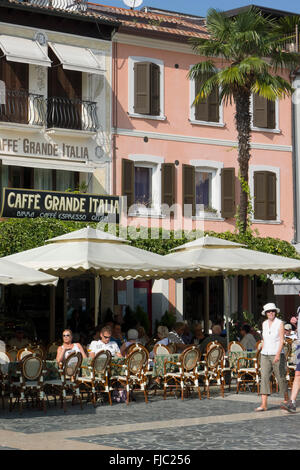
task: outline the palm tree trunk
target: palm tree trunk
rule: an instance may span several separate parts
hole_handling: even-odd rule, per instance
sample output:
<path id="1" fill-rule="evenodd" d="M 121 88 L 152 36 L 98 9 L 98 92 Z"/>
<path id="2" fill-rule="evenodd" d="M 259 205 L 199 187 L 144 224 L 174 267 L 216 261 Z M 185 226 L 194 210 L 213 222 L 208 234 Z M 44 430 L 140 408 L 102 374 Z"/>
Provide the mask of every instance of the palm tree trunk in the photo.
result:
<path id="1" fill-rule="evenodd" d="M 235 117 L 236 127 L 238 134 L 238 159 L 240 175 L 241 179 L 240 184 L 240 194 L 239 217 L 240 221 L 239 228 L 240 233 L 246 233 L 248 222 L 248 194 L 246 188 L 242 188 L 244 183 L 248 186 L 248 173 L 250 156 L 251 123 L 250 104 L 250 95 L 249 91 L 244 89 L 245 90 L 239 90 L 235 95 L 236 112 Z"/>

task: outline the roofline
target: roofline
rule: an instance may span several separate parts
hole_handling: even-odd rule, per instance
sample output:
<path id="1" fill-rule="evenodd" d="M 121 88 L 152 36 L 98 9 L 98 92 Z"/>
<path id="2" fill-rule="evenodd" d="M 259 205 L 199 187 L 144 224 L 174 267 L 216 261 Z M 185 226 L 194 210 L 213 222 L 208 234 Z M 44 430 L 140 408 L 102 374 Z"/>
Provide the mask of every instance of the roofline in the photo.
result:
<path id="1" fill-rule="evenodd" d="M 251 7 L 256 8 L 262 11 L 269 14 L 273 14 L 277 16 L 300 16 L 300 13 L 288 12 L 289 11 L 280 10 L 262 6 L 261 6 L 253 4 L 245 6 L 234 9 L 223 11 L 223 13 L 227 16 L 234 16 L 245 11 L 249 10 Z"/>
<path id="2" fill-rule="evenodd" d="M 78 12 L 70 12 L 63 10 L 46 8 L 38 5 L 18 2 L 12 3 L 7 0 L 0 0 L 0 7 L 4 7 L 12 9 L 34 12 L 50 16 L 59 17 L 76 20 L 89 22 L 93 22 L 98 21 L 103 23 L 114 28 L 118 28 L 120 26 L 120 22 L 116 22 L 95 16 L 85 15 Z"/>
<path id="3" fill-rule="evenodd" d="M 205 19 L 205 17 L 197 15 L 193 15 L 191 14 L 174 11 L 167 10 L 153 7 L 145 6 L 141 8 L 140 11 L 144 12 L 155 13 L 153 12 L 164 14 L 170 16 L 174 15 L 184 17 L 194 19 L 192 18 L 199 19 Z"/>

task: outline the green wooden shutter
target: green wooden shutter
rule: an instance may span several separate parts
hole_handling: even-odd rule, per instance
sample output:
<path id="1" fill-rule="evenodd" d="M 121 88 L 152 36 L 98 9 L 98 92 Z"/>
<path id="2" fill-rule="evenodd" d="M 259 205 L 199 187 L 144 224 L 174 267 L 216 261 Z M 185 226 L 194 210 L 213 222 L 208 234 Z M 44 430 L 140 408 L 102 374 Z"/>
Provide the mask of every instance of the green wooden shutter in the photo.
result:
<path id="1" fill-rule="evenodd" d="M 195 167 L 187 164 L 182 164 L 182 186 L 183 190 L 182 207 L 183 214 L 188 215 L 195 215 L 196 211 L 195 196 Z M 189 211 L 183 206 L 189 205 L 191 209 Z"/>
<path id="2" fill-rule="evenodd" d="M 276 174 L 272 172 L 264 171 L 259 172 L 255 172 L 254 175 L 254 215 L 255 219 L 260 220 L 276 220 L 277 216 L 276 197 Z"/>
<path id="3" fill-rule="evenodd" d="M 211 122 L 219 122 L 219 90 L 216 86 L 210 95 L 209 94 L 208 101 L 208 121 Z"/>
<path id="4" fill-rule="evenodd" d="M 267 128 L 268 126 L 268 104 L 266 99 L 261 96 L 257 94 L 253 94 L 253 124 L 255 127 L 262 128 Z"/>
<path id="5" fill-rule="evenodd" d="M 136 62 L 134 66 L 134 112 L 141 114 L 151 114 L 151 103 L 150 80 L 150 72 L 151 64 L 147 62 Z"/>
<path id="6" fill-rule="evenodd" d="M 150 97 L 151 103 L 151 109 L 150 111 L 151 115 L 155 116 L 159 116 L 160 114 L 160 68 L 157 64 L 151 63 L 150 66 L 150 72 L 151 76 L 150 78 L 151 82 L 150 91 L 151 99 Z"/>
<path id="7" fill-rule="evenodd" d="M 235 168 L 223 168 L 221 172 L 221 213 L 222 217 L 226 218 L 230 218 L 234 217 L 235 213 Z"/>
<path id="8" fill-rule="evenodd" d="M 277 216 L 276 205 L 276 174 L 271 172 L 266 172 L 267 190 L 267 209 L 266 216 L 268 220 L 276 220 Z"/>
<path id="9" fill-rule="evenodd" d="M 133 206 L 134 202 L 134 162 L 127 159 L 122 159 L 122 194 L 123 196 L 127 196 L 127 208 L 128 210 L 132 204 Z"/>
<path id="10" fill-rule="evenodd" d="M 164 163 L 166 164 L 162 164 L 161 181 L 162 191 L 162 204 L 167 204 L 171 207 L 175 202 L 175 164 L 171 163 Z"/>
<path id="11" fill-rule="evenodd" d="M 212 92 L 209 96 L 200 100 L 195 106 L 195 119 L 197 120 L 211 122 L 219 122 L 219 91 L 218 87 L 215 87 Z M 200 77 L 195 80 L 195 97 L 199 93 L 200 87 L 205 80 L 210 76 L 206 75 L 203 75 L 202 78 Z"/>
<path id="12" fill-rule="evenodd" d="M 195 119 L 201 121 L 208 121 L 209 116 L 208 109 L 208 98 L 201 98 L 195 106 Z M 205 79 L 198 77 L 200 78 L 195 79 L 195 98 L 199 92 L 200 87 Z"/>
<path id="13" fill-rule="evenodd" d="M 275 101 L 268 100 L 261 96 L 256 93 L 253 97 L 253 126 L 260 128 L 266 128 L 273 129 L 276 127 L 275 116 Z"/>
<path id="14" fill-rule="evenodd" d="M 259 171 L 254 173 L 254 218 L 258 220 L 266 220 L 267 209 L 266 190 L 266 172 Z"/>

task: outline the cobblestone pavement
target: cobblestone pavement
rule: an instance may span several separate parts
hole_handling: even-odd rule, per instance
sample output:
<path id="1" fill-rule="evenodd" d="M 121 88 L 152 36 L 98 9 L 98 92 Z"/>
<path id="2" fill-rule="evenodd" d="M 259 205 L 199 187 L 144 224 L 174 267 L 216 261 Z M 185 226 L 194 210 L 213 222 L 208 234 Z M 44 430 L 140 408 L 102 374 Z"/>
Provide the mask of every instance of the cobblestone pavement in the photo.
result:
<path id="1" fill-rule="evenodd" d="M 200 401 L 195 395 L 182 401 L 170 395 L 165 402 L 160 394 L 149 397 L 149 403 L 145 404 L 142 396 L 137 395 L 135 402 L 110 406 L 106 403 L 95 408 L 90 404 L 85 404 L 82 411 L 79 405 L 69 405 L 65 414 L 59 406 L 49 405 L 46 414 L 33 408 L 25 409 L 21 415 L 16 409 L 11 413 L 6 409 L 0 411 L 0 450 L 18 449 L 23 450 L 76 450 L 99 450 L 103 449 L 126 450 L 224 450 L 246 449 L 267 450 L 300 450 L 300 425 L 299 414 L 292 415 L 278 408 L 281 398 L 275 394 L 270 398 L 268 411 L 260 413 L 254 412 L 254 408 L 259 404 L 259 397 L 254 393 L 241 393 L 237 395 L 234 391 L 227 391 L 223 399 L 218 392 L 213 393 L 210 399 L 204 398 Z"/>

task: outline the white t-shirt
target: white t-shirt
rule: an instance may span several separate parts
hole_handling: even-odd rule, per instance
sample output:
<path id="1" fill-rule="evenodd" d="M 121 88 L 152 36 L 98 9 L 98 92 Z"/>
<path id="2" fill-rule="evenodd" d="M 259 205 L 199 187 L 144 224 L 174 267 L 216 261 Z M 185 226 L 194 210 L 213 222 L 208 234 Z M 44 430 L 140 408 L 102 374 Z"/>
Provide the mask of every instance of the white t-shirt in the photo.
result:
<path id="1" fill-rule="evenodd" d="M 89 347 L 89 351 L 94 353 L 96 354 L 101 350 L 106 350 L 110 351 L 113 356 L 120 352 L 120 350 L 116 342 L 112 341 L 108 342 L 110 343 L 105 343 L 100 340 L 96 341 L 92 341 Z"/>

